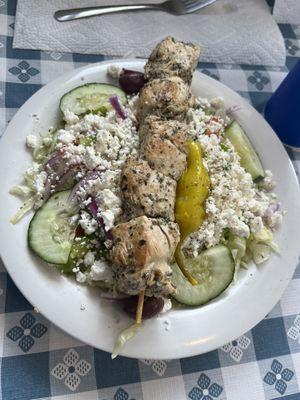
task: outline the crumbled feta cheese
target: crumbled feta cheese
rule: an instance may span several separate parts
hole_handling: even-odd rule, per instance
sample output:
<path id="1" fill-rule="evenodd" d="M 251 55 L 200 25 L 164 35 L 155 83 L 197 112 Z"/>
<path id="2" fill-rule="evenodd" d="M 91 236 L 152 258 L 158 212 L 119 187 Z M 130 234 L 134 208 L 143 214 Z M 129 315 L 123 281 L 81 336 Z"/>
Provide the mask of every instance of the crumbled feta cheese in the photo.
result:
<path id="1" fill-rule="evenodd" d="M 37 147 L 38 143 L 38 137 L 34 135 L 31 134 L 26 137 L 26 143 L 27 147 L 31 148 L 33 149 Z"/>
<path id="2" fill-rule="evenodd" d="M 86 148 L 86 150 L 84 160 L 84 162 L 87 168 L 92 170 L 96 168 L 97 166 L 101 164 L 101 157 L 97 155 L 96 156 L 95 149 L 91 146 L 90 146 Z"/>
<path id="3" fill-rule="evenodd" d="M 70 110 L 66 110 L 64 113 L 64 120 L 65 120 L 67 124 L 72 125 L 77 123 L 78 121 L 79 123 L 79 117 L 71 111 Z"/>
<path id="4" fill-rule="evenodd" d="M 92 218 L 90 214 L 84 211 L 81 211 L 79 222 L 80 225 L 84 231 L 86 235 L 89 235 L 95 232 L 98 228 L 98 222 L 93 218 Z"/>
<path id="5" fill-rule="evenodd" d="M 113 226 L 115 218 L 114 214 L 111 210 L 107 210 L 102 212 L 101 211 L 101 215 L 103 219 L 106 229 L 106 230 L 110 230 Z"/>
<path id="6" fill-rule="evenodd" d="M 160 313 L 161 314 L 168 312 L 172 307 L 172 303 L 170 299 L 164 299 L 164 304 L 163 308 Z"/>
<path id="7" fill-rule="evenodd" d="M 36 200 L 35 207 L 39 207 L 42 204 L 44 192 L 45 192 L 45 186 L 47 179 L 47 173 L 44 171 L 42 171 L 38 173 L 35 178 L 33 184 L 35 190 L 36 196 Z"/>
<path id="8" fill-rule="evenodd" d="M 110 265 L 105 261 L 97 260 L 91 267 L 90 274 L 90 278 L 94 281 L 100 281 L 113 282 L 113 273 Z"/>
<path id="9" fill-rule="evenodd" d="M 58 136 L 57 140 L 62 143 L 67 145 L 71 143 L 75 140 L 75 136 L 71 133 L 67 131 L 63 130 L 59 130 L 58 132 Z"/>
<path id="10" fill-rule="evenodd" d="M 117 196 L 109 189 L 103 189 L 99 194 L 97 198 L 97 200 L 99 203 L 101 207 L 101 209 L 110 209 L 118 207 L 122 206 L 121 205 L 121 199 Z"/>
<path id="11" fill-rule="evenodd" d="M 76 281 L 79 283 L 85 283 L 86 281 L 86 275 L 80 271 L 79 270 L 76 274 Z"/>
<path id="12" fill-rule="evenodd" d="M 121 73 L 122 69 L 122 68 L 117 65 L 113 64 L 112 64 L 107 67 L 107 74 L 114 79 L 118 79 Z"/>
<path id="13" fill-rule="evenodd" d="M 259 188 L 263 189 L 267 191 L 271 191 L 275 186 L 275 183 L 273 179 L 273 175 L 271 171 L 270 170 L 266 170 L 265 172 L 265 176 L 263 180 L 258 184 Z"/>
<path id="14" fill-rule="evenodd" d="M 269 228 L 273 229 L 271 230 L 276 230 L 281 224 L 282 223 L 283 215 L 281 212 L 277 212 L 272 215 L 266 218 L 266 222 Z"/>
<path id="15" fill-rule="evenodd" d="M 39 173 L 40 167 L 40 166 L 37 162 L 33 162 L 30 167 L 26 170 L 25 175 L 29 177 L 33 177 L 35 176 L 38 171 Z"/>
<path id="16" fill-rule="evenodd" d="M 44 189 L 44 185 L 47 179 L 47 173 L 44 171 L 42 171 L 38 174 L 37 175 L 35 181 L 35 188 L 37 193 L 40 194 Z"/>
<path id="17" fill-rule="evenodd" d="M 255 233 L 260 232 L 263 228 L 263 222 L 262 217 L 257 216 L 252 219 L 250 219 L 249 223 L 251 231 L 251 232 Z"/>
<path id="18" fill-rule="evenodd" d="M 84 265 L 88 267 L 93 265 L 95 260 L 95 256 L 94 256 L 93 252 L 89 251 L 85 254 L 84 259 Z"/>

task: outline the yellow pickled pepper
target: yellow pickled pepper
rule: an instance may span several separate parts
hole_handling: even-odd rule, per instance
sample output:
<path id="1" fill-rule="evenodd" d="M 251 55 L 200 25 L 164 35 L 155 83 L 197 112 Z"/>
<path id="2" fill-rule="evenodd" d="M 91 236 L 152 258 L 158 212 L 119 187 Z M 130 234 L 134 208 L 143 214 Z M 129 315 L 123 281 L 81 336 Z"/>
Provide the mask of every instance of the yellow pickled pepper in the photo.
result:
<path id="1" fill-rule="evenodd" d="M 182 272 L 189 281 L 194 285 L 198 283 L 187 271 L 184 264 L 184 257 L 181 250 L 182 245 L 187 236 L 198 229 L 201 225 L 205 217 L 205 212 L 204 203 L 209 194 L 210 180 L 208 173 L 203 163 L 202 151 L 199 142 L 188 142 L 187 168 L 178 181 L 177 186 L 175 209 L 175 217 L 180 229 L 181 238 L 175 252 L 175 259 Z"/>

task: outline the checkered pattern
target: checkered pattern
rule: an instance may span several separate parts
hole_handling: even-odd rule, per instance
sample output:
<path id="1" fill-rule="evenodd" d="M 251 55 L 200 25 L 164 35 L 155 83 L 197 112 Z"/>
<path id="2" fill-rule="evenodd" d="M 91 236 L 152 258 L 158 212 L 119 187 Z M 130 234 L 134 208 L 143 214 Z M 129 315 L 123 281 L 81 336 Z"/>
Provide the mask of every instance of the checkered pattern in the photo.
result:
<path id="1" fill-rule="evenodd" d="M 204 355 L 174 361 L 136 360 L 121 357 L 112 361 L 109 354 L 89 347 L 66 335 L 35 311 L 16 288 L 0 262 L 0 396 L 5 400 L 47 399 L 114 400 L 181 400 L 185 399 L 198 400 L 243 400 L 280 399 L 300 400 L 300 264 L 282 299 L 266 318 L 251 331 L 219 349 Z M 103 60 L 104 56 L 97 56 L 12 49 L 15 8 L 15 0 L 0 0 L 0 135 L 20 106 L 43 85 L 65 72 L 89 63 Z M 217 79 L 237 91 L 261 112 L 266 102 L 289 70 L 300 57 L 300 26 L 280 25 L 285 40 L 287 52 L 286 67 L 270 69 L 258 66 L 199 64 L 199 70 Z M 300 154 L 289 152 L 298 174 L 300 167 Z"/>

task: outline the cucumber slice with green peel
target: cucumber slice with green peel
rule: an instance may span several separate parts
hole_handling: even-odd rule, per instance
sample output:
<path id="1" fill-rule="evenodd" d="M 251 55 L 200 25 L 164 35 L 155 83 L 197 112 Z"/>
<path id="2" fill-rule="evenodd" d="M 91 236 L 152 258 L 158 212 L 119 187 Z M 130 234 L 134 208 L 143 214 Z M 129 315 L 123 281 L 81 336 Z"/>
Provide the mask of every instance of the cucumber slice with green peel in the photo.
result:
<path id="1" fill-rule="evenodd" d="M 240 125 L 234 120 L 229 127 L 225 131 L 225 137 L 229 139 L 238 155 L 240 156 L 240 162 L 243 168 L 249 173 L 250 173 L 254 182 L 257 182 L 263 179 L 265 175 L 261 162 L 255 150 Z"/>
<path id="2" fill-rule="evenodd" d="M 119 97 L 121 103 L 124 104 L 126 103 L 126 96 L 124 92 L 118 87 L 112 85 L 101 83 L 90 83 L 78 87 L 65 94 L 60 101 L 60 109 L 64 115 L 67 111 L 70 111 L 77 115 L 81 115 L 90 112 L 95 112 L 99 111 L 103 112 L 103 110 L 112 109 L 112 107 L 108 100 L 111 96 L 116 95 Z"/>
<path id="3" fill-rule="evenodd" d="M 31 221 L 28 230 L 28 244 L 32 251 L 45 261 L 52 264 L 66 264 L 68 260 L 75 234 L 75 230 L 76 226 L 71 225 L 71 217 L 66 208 L 70 190 L 54 193 L 41 208 L 36 212 Z"/>
<path id="4" fill-rule="evenodd" d="M 74 274 L 73 269 L 79 266 L 79 263 L 83 264 L 83 260 L 86 254 L 91 251 L 95 254 L 96 260 L 105 257 L 106 248 L 104 244 L 104 239 L 99 238 L 97 234 L 93 233 L 93 234 L 86 236 L 77 236 L 73 242 L 69 256 L 68 261 L 65 265 L 60 266 L 62 270 L 65 274 L 70 275 Z"/>
<path id="5" fill-rule="evenodd" d="M 172 277 L 172 282 L 176 288 L 176 292 L 173 296 L 178 302 L 192 306 L 197 306 L 205 304 L 221 294 L 230 284 L 233 281 L 235 269 L 235 264 L 230 250 L 225 245 L 217 245 L 217 246 L 204 250 L 198 257 L 190 259 L 186 259 L 186 267 L 189 273 L 198 281 L 198 285 L 193 285 L 186 279 L 177 265 L 176 263 L 172 265 L 173 274 Z"/>
<path id="6" fill-rule="evenodd" d="M 77 263 L 81 258 L 81 261 L 89 250 L 90 241 L 93 240 L 88 237 L 84 236 L 83 237 L 79 237 L 74 240 L 71 248 L 69 256 L 68 261 L 66 264 L 61 266 L 62 269 L 64 273 L 70 275 L 70 274 L 74 274 L 73 269 L 73 268 L 77 267 Z"/>

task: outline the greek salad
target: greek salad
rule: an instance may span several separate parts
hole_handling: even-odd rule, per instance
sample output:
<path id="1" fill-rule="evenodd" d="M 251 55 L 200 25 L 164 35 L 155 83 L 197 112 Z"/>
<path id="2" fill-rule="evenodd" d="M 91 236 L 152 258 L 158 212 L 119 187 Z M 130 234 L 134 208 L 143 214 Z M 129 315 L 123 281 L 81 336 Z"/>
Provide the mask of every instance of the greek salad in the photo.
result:
<path id="1" fill-rule="evenodd" d="M 30 249 L 45 262 L 54 266 L 63 273 L 72 276 L 81 284 L 99 287 L 103 296 L 115 299 L 136 322 L 118 337 L 114 357 L 125 342 L 137 333 L 143 319 L 152 317 L 177 305 L 200 306 L 217 297 L 239 278 L 238 269 L 246 268 L 252 260 L 257 266 L 267 261 L 273 252 L 280 251 L 273 240 L 273 234 L 280 225 L 284 214 L 274 191 L 275 184 L 271 171 L 265 170 L 256 152 L 236 118 L 239 108 L 226 109 L 222 97 L 207 99 L 193 96 L 188 87 L 199 56 L 197 46 L 186 44 L 168 38 L 160 43 L 146 64 L 145 73 L 127 70 L 112 64 L 107 72 L 116 84 L 90 83 L 75 88 L 62 97 L 59 105 L 62 119 L 44 135 L 27 135 L 26 145 L 32 152 L 33 162 L 24 173 L 22 182 L 9 192 L 21 198 L 24 203 L 10 221 L 15 225 L 29 210 L 35 212 L 28 226 L 28 244 Z M 172 73 L 161 67 L 168 64 L 175 59 Z M 177 54 L 183 57 L 180 65 Z M 192 52 L 196 61 L 190 61 Z"/>

